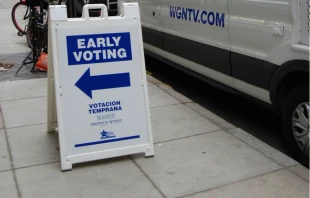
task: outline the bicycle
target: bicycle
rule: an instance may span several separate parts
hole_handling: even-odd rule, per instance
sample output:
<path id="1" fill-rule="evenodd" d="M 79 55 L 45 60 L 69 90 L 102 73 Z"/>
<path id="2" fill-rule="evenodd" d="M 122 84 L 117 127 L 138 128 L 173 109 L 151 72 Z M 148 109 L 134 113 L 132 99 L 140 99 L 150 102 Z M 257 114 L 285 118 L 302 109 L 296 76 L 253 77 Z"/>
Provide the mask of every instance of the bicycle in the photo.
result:
<path id="1" fill-rule="evenodd" d="M 12 21 L 14 25 L 18 31 L 17 35 L 20 36 L 26 35 L 26 31 L 28 23 L 30 18 L 31 8 L 30 6 L 33 5 L 37 5 L 33 7 L 42 13 L 43 10 L 47 10 L 48 4 L 50 2 L 54 2 L 52 1 L 45 1 L 45 3 L 43 9 L 39 5 L 42 0 L 20 0 L 20 2 L 18 2 L 14 5 L 12 9 L 11 14 Z M 66 2 L 66 1 L 59 0 L 55 0 L 53 1 L 57 3 L 51 3 L 51 4 L 55 5 L 57 4 L 59 5 L 63 2 L 67 3 Z"/>
<path id="2" fill-rule="evenodd" d="M 28 21 L 27 25 L 25 25 L 25 30 L 24 32 L 20 32 L 17 34 L 22 35 L 26 35 L 26 39 L 29 47 L 32 48 L 33 46 L 32 42 L 33 32 L 33 28 L 31 28 L 31 26 L 33 23 L 33 21 L 36 21 L 40 23 L 41 24 L 46 24 L 47 22 L 48 6 L 50 2 L 52 5 L 56 5 L 56 4 L 60 5 L 62 2 L 62 0 L 53 1 L 47 0 L 21 0 L 21 2 L 28 7 L 28 13 L 26 13 L 24 18 L 29 20 Z"/>
<path id="3" fill-rule="evenodd" d="M 36 64 L 42 52 L 46 53 L 47 55 L 47 44 L 48 44 L 47 40 L 48 30 L 47 21 L 48 7 L 49 1 L 43 0 L 28 0 L 27 5 L 28 7 L 29 5 L 29 19 L 28 24 L 26 30 L 26 37 L 29 47 L 33 49 L 31 51 L 29 54 L 24 60 L 22 64 L 15 74 L 16 75 L 24 65 L 31 64 L 33 63 L 33 67 L 32 67 L 31 71 L 34 71 L 35 64 Z M 58 5 L 63 1 L 59 0 Z"/>
<path id="4" fill-rule="evenodd" d="M 34 28 L 34 25 L 39 25 L 36 23 L 39 23 L 44 26 L 45 22 L 44 21 L 44 16 L 46 16 L 46 12 L 44 11 L 44 7 L 48 7 L 47 6 L 45 1 L 38 1 L 32 4 L 28 4 L 30 11 L 29 15 L 29 19 L 28 23 L 26 27 L 26 39 L 29 47 L 32 48 L 33 48 L 33 41 L 35 37 L 34 35 L 38 29 Z"/>
<path id="5" fill-rule="evenodd" d="M 28 23 L 29 18 L 29 14 L 30 10 L 29 11 L 29 6 L 28 6 L 21 2 L 17 2 L 13 7 L 11 13 L 11 15 L 12 21 L 14 25 L 18 31 L 18 36 L 22 36 L 25 35 L 26 31 L 25 28 Z"/>

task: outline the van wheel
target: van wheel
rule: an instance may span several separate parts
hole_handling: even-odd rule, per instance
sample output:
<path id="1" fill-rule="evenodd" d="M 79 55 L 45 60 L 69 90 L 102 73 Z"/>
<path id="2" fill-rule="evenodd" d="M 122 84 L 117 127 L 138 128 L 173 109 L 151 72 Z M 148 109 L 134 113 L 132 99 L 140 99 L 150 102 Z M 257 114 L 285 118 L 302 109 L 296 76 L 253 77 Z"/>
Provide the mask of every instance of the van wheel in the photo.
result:
<path id="1" fill-rule="evenodd" d="M 285 100 L 284 105 L 284 110 L 282 119 L 282 123 L 285 134 L 286 139 L 292 148 L 293 153 L 299 162 L 305 166 L 309 167 L 309 84 L 303 84 L 296 87 L 290 91 Z"/>

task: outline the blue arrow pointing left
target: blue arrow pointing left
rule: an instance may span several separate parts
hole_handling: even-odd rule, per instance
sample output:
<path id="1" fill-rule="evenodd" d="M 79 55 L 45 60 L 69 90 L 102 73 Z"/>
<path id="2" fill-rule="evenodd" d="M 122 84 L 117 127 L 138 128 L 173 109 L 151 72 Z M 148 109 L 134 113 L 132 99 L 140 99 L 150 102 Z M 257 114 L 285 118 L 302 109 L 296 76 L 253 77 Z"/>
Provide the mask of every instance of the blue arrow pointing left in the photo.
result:
<path id="1" fill-rule="evenodd" d="M 121 73 L 104 75 L 92 76 L 90 74 L 90 69 L 89 67 L 86 71 L 76 83 L 75 86 L 76 86 L 89 97 L 92 98 L 92 91 L 97 90 L 109 89 L 116 88 L 127 87 L 131 86 L 130 79 L 130 74 L 128 73 Z"/>

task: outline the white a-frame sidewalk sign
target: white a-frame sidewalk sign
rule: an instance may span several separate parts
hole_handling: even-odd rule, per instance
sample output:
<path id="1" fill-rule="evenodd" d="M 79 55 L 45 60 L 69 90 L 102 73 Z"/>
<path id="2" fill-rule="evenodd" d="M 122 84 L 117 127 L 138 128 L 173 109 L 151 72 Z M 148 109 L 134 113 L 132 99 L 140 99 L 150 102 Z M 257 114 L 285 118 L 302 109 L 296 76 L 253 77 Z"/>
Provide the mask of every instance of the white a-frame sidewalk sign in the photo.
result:
<path id="1" fill-rule="evenodd" d="M 67 18 L 66 6 L 50 6 L 49 17 L 49 41 L 48 45 L 49 57 L 48 80 L 48 131 L 58 131 L 60 148 L 61 164 L 61 170 L 72 170 L 72 164 L 138 153 L 145 153 L 146 158 L 154 155 L 153 139 L 152 135 L 146 75 L 139 8 L 137 3 L 124 3 L 121 7 L 121 12 L 120 16 L 108 17 L 107 8 L 104 4 L 92 4 L 83 6 L 83 18 Z M 101 17 L 89 17 L 89 9 L 101 9 Z"/>

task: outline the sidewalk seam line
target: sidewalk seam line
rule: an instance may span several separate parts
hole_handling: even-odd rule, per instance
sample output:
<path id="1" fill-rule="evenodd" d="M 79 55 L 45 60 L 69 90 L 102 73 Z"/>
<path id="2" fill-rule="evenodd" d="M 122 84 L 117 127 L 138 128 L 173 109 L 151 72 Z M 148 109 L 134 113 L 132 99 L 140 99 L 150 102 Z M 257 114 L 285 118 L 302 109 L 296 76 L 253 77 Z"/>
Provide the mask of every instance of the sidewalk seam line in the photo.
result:
<path id="1" fill-rule="evenodd" d="M 17 193 L 19 198 L 21 198 L 21 194 L 17 180 L 16 173 L 14 168 L 13 161 L 12 151 L 11 151 L 9 142 L 8 137 L 6 126 L 5 121 L 4 123 L 4 119 L 2 119 L 4 128 L 4 132 L 7 145 L 7 147 L 9 155 L 10 162 L 12 170 L 13 175 L 13 179 L 16 187 Z M 0 113 L 2 116 L 4 118 L 1 106 L 0 107 Z"/>
<path id="2" fill-rule="evenodd" d="M 222 130 L 236 138 L 252 148 L 258 152 L 262 154 L 268 158 L 275 162 L 282 167 L 286 167 L 285 166 L 281 164 L 267 155 L 262 152 L 249 144 L 233 134 L 228 131 L 232 129 L 223 126 L 214 122 L 214 121 L 209 119 L 202 115 L 198 112 L 191 108 L 187 106 L 183 103 L 177 98 L 171 95 L 167 92 L 168 94 L 180 102 L 186 107 L 190 109 L 194 112 L 195 112 L 199 115 L 206 119 L 210 122 L 216 126 L 220 127 L 221 129 L 222 127 Z M 162 90 L 164 91 L 166 90 L 161 89 L 161 88 L 154 84 L 156 86 Z M 232 128 L 235 129 L 239 127 L 234 127 L 236 128 Z"/>
<path id="3" fill-rule="evenodd" d="M 201 133 L 188 136 L 186 136 L 178 138 L 163 141 L 157 142 L 152 143 L 154 144 L 165 143 L 174 141 L 188 138 L 192 137 L 205 135 L 208 134 L 217 132 L 221 131 L 225 131 L 224 130 L 220 128 L 218 129 L 207 132 L 203 132 Z M 45 121 L 44 123 L 40 123 L 36 124 L 26 125 L 14 127 L 8 128 L 6 129 L 16 129 L 26 127 L 35 126 L 45 124 L 47 123 Z"/>
<path id="4" fill-rule="evenodd" d="M 233 134 L 229 132 L 230 128 L 228 128 L 216 123 L 212 120 L 209 118 L 207 118 L 188 106 L 187 106 L 177 98 L 173 96 L 168 92 L 165 90 L 160 88 L 160 87 L 153 83 L 153 85 L 154 85 L 160 89 L 166 92 L 166 93 L 174 98 L 180 102 L 186 107 L 190 109 L 194 112 L 195 112 L 199 115 L 206 119 L 213 124 L 223 129 L 221 130 L 224 131 L 229 134 L 236 138 L 244 143 L 249 146 L 256 151 L 260 153 L 271 160 L 272 161 L 276 163 L 281 167 L 286 168 L 286 167 L 278 162 L 274 159 L 273 159 L 266 154 L 259 150 L 254 147 L 241 139 Z M 231 128 L 233 129 L 237 129 L 238 127 L 236 126 L 235 128 Z M 193 103 L 197 103 L 193 101 Z"/>
<path id="5" fill-rule="evenodd" d="M 134 157 L 130 156 L 129 157 L 135 165 L 143 174 L 151 183 L 155 188 L 162 196 L 163 198 L 167 198 L 164 194 L 151 179 L 143 170 L 137 163 L 133 158 Z"/>
<path id="6" fill-rule="evenodd" d="M 176 104 L 170 104 L 158 106 L 153 107 L 149 107 L 152 109 L 161 108 L 162 107 L 175 106 L 182 104 L 183 103 L 178 103 Z"/>
<path id="7" fill-rule="evenodd" d="M 188 136 L 186 136 L 174 139 L 167 140 L 154 143 L 154 145 L 157 144 L 166 143 L 175 141 L 189 138 L 194 137 L 206 135 L 211 134 L 217 132 L 223 131 L 223 129 L 216 129 L 218 130 L 208 131 L 210 132 L 205 132 L 201 133 Z"/>
<path id="8" fill-rule="evenodd" d="M 196 104 L 198 104 L 195 101 L 191 100 L 191 102 L 183 102 L 181 101 L 177 98 L 168 92 L 167 90 L 163 89 L 155 84 L 153 83 L 151 83 L 157 87 L 161 90 L 165 92 L 172 97 L 178 101 L 186 107 L 190 109 L 194 112 L 201 116 L 209 121 L 213 124 L 223 129 L 228 129 L 228 128 L 216 123 L 212 120 L 209 118 L 204 116 L 198 112 L 188 106 L 185 105 L 189 103 Z M 182 95 L 184 94 L 179 93 Z M 204 106 L 203 108 L 205 109 Z M 220 118 L 219 115 L 218 117 Z"/>
<path id="9" fill-rule="evenodd" d="M 266 154 L 252 146 L 238 137 L 228 131 L 232 129 L 236 129 L 238 128 L 237 126 L 234 128 L 229 128 L 225 127 L 220 124 L 215 123 L 214 121 L 209 118 L 206 117 L 201 114 L 188 106 L 187 106 L 183 103 L 177 98 L 173 96 L 168 92 L 165 90 L 160 88 L 160 87 L 153 83 L 153 85 L 154 85 L 160 89 L 166 92 L 166 93 L 174 98 L 180 102 L 186 107 L 190 109 L 194 112 L 195 112 L 199 115 L 211 122 L 213 124 L 221 128 L 222 128 L 222 130 L 236 138 L 252 148 L 258 152 L 262 154 L 268 158 L 275 162 L 282 167 L 286 167 L 278 162 L 274 159 L 273 159 Z M 193 101 L 193 103 L 197 103 Z M 287 156 L 287 155 L 283 153 L 283 154 Z M 205 109 L 204 106 L 203 108 Z"/>
<path id="10" fill-rule="evenodd" d="M 293 171 L 288 168 L 291 168 L 295 166 L 299 166 L 297 165 L 292 166 L 286 167 L 286 169 L 295 175 L 302 179 L 308 183 L 309 183 L 309 180 L 308 180 L 294 172 L 295 171 Z"/>
<path id="11" fill-rule="evenodd" d="M 26 166 L 15 168 L 15 170 L 19 170 L 33 167 L 41 166 L 50 164 L 59 163 L 60 161 L 61 160 L 56 160 L 58 161 L 49 162 L 38 164 Z"/>
<path id="12" fill-rule="evenodd" d="M 177 93 L 178 93 L 183 96 L 189 99 L 191 102 L 183 102 L 174 96 L 165 89 L 164 89 L 159 86 L 157 86 L 157 84 L 150 82 L 151 83 L 157 87 L 161 90 L 165 92 L 172 97 L 178 101 L 182 104 L 191 103 L 196 103 L 194 101 L 180 93 L 175 90 L 169 85 L 167 86 L 171 87 L 171 89 L 175 91 Z"/>
<path id="13" fill-rule="evenodd" d="M 223 130 L 225 131 L 229 134 L 241 141 L 250 147 L 263 155 L 273 161 L 279 165 L 284 168 L 288 168 L 287 167 L 278 162 L 274 159 L 273 159 L 269 156 L 261 151 L 257 149 L 253 146 L 246 142 L 240 138 L 236 136 L 232 133 L 227 130 Z"/>
<path id="14" fill-rule="evenodd" d="M 263 176 L 269 174 L 284 170 L 287 168 L 283 167 L 282 168 L 268 172 L 264 173 L 254 176 L 248 178 L 242 179 L 241 180 L 232 182 L 232 183 L 220 185 L 216 187 L 211 188 L 206 190 L 204 190 L 197 192 L 185 195 L 180 196 L 178 197 L 174 197 L 177 198 L 182 198 L 195 195 L 198 194 L 206 192 L 213 190 L 218 189 L 238 183 L 249 180 Z"/>
<path id="15" fill-rule="evenodd" d="M 223 131 L 224 131 L 229 134 L 241 141 L 252 148 L 258 152 L 262 154 L 268 158 L 275 162 L 282 167 L 286 168 L 284 167 L 287 167 L 278 162 L 274 159 L 269 156 L 261 151 L 257 149 L 253 146 L 248 143 L 240 138 L 234 135 L 233 133 L 229 132 L 229 130 L 234 129 L 239 129 L 237 128 L 241 129 L 239 127 L 229 128 L 219 125 L 221 124 L 216 124 L 213 120 L 209 119 L 197 112 L 193 109 L 189 107 L 188 108 L 193 110 L 193 111 L 197 113 L 203 117 L 207 119 L 212 123 L 217 126 L 221 127 Z M 285 156 L 290 157 L 288 156 L 287 155 L 283 153 Z M 278 151 L 282 153 L 282 152 L 276 149 Z M 255 138 L 257 139 L 256 136 Z"/>
<path id="16" fill-rule="evenodd" d="M 14 127 L 7 128 L 8 130 L 13 129 L 27 127 L 41 125 L 43 124 L 47 124 L 47 122 L 43 122 L 45 123 L 39 123 L 27 125 L 18 126 Z"/>
<path id="17" fill-rule="evenodd" d="M 281 164 L 274 159 L 273 159 L 264 153 L 252 146 L 238 137 L 233 134 L 229 132 L 230 128 L 228 130 L 228 128 L 216 123 L 212 120 L 209 119 L 211 118 L 206 118 L 206 117 L 202 115 L 198 112 L 191 108 L 187 106 L 183 103 L 177 98 L 168 93 L 166 90 L 160 88 L 160 87 L 153 83 L 156 86 L 160 89 L 166 92 L 166 93 L 174 98 L 180 102 L 186 107 L 190 109 L 194 112 L 195 112 L 199 115 L 211 122 L 213 124 L 221 128 L 222 128 L 222 130 L 236 138 L 241 141 L 255 150 L 268 158 L 276 163 L 282 167 L 286 167 L 285 166 Z M 232 129 L 238 128 L 239 127 L 236 127 Z M 195 103 L 194 100 L 193 102 Z"/>
<path id="18" fill-rule="evenodd" d="M 47 96 L 38 96 L 34 97 L 28 97 L 16 99 L 12 99 L 0 101 L 0 103 L 8 102 L 22 100 L 32 99 L 37 98 L 41 98 L 46 97 L 47 99 Z"/>
<path id="19" fill-rule="evenodd" d="M 13 169 L 3 169 L 5 170 L 0 170 L 0 174 L 2 172 L 13 171 Z"/>
<path id="20" fill-rule="evenodd" d="M 186 105 L 187 104 L 189 103 L 185 103 L 185 105 L 185 106 L 198 114 L 208 120 L 213 124 L 220 127 L 224 130 L 229 130 L 238 128 L 238 127 L 231 124 L 233 126 L 235 126 L 231 128 L 223 126 L 223 125 L 217 123 L 212 119 L 206 116 L 205 116 L 198 111 L 195 110 L 189 106 Z M 191 104 L 196 104 L 202 107 L 202 108 L 207 110 L 208 111 L 207 109 L 195 102 Z M 218 117 L 222 120 L 228 123 L 230 123 L 215 114 L 213 115 L 216 115 Z M 214 112 L 209 111 L 212 113 Z"/>

